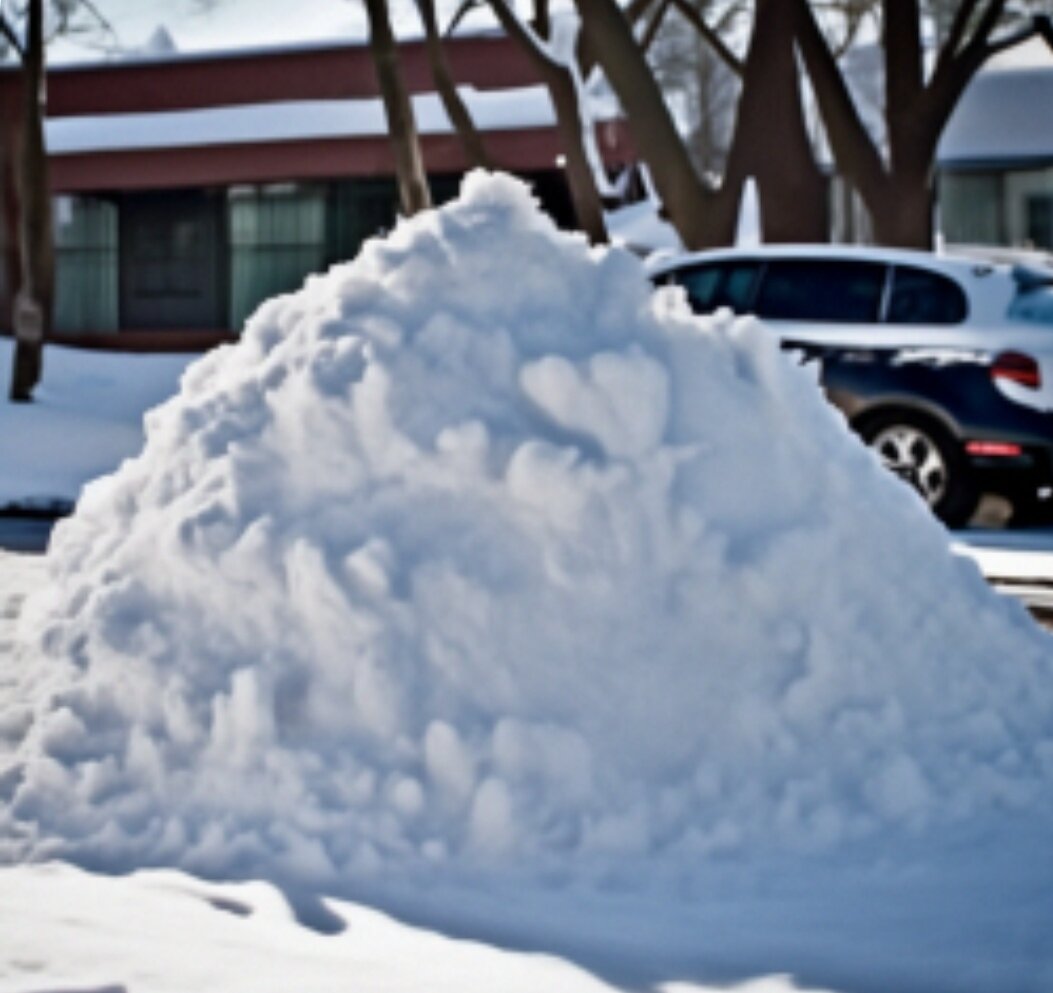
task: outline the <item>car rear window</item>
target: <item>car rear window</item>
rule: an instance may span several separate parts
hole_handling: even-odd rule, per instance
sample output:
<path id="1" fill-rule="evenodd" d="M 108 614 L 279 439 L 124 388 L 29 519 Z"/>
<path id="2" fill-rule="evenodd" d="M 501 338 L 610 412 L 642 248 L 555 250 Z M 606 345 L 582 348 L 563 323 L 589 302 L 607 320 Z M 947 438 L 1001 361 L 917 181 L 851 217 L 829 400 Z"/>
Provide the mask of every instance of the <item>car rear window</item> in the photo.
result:
<path id="1" fill-rule="evenodd" d="M 673 272 L 670 277 L 672 281 L 685 287 L 692 310 L 700 313 L 708 313 L 723 307 L 729 308 L 738 314 L 751 312 L 759 263 L 751 259 L 709 263 Z"/>
<path id="2" fill-rule="evenodd" d="M 886 318 L 887 322 L 897 324 L 958 324 L 966 319 L 968 312 L 968 304 L 964 291 L 951 278 L 912 266 L 896 265 L 893 271 L 893 279 Z"/>
<path id="3" fill-rule="evenodd" d="M 784 320 L 859 323 L 873 323 L 877 321 L 888 267 L 879 263 L 817 259 L 799 260 L 773 260 L 767 264 L 757 297 L 755 311 L 761 317 Z"/>

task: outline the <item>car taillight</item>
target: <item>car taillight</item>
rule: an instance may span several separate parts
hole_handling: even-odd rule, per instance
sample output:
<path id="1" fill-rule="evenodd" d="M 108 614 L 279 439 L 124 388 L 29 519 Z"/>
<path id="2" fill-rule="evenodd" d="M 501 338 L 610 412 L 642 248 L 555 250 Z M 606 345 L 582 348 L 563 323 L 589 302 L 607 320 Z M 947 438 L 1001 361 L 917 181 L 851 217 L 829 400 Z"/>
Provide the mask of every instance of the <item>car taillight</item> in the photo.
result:
<path id="1" fill-rule="evenodd" d="M 974 440 L 967 442 L 965 447 L 968 455 L 993 458 L 1010 458 L 1019 457 L 1023 452 L 1022 446 L 1015 443 Z"/>
<path id="2" fill-rule="evenodd" d="M 1041 385 L 1041 375 L 1039 366 L 1035 359 L 1023 353 L 1012 351 L 1007 351 L 996 356 L 991 366 L 991 377 L 996 380 L 1000 379 L 1010 381 L 1032 389 L 1038 389 Z"/>

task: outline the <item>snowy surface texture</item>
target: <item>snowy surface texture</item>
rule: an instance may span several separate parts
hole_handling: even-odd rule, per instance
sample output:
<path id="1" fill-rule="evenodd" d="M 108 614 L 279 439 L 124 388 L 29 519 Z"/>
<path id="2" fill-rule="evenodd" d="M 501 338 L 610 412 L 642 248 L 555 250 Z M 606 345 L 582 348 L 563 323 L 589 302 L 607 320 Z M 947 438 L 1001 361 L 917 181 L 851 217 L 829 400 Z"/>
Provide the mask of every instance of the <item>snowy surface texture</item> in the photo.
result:
<path id="1" fill-rule="evenodd" d="M 137 454 L 143 446 L 142 411 L 163 401 L 176 392 L 180 375 L 194 355 L 125 356 L 121 362 L 112 354 L 49 345 L 45 352 L 42 381 L 32 404 L 0 403 L 0 507 L 12 504 L 34 506 L 75 502 L 83 485 L 101 474 L 110 472 L 125 458 Z M 13 349 L 11 339 L 0 338 L 0 368 L 7 370 L 11 367 Z"/>
<path id="2" fill-rule="evenodd" d="M 375 993 L 615 993 L 620 988 L 574 963 L 549 955 L 510 950 L 448 936 L 400 922 L 377 910 L 342 900 L 317 901 L 311 906 L 290 901 L 287 894 L 264 882 L 212 883 L 169 870 L 149 870 L 118 878 L 87 874 L 63 864 L 4 869 L 0 891 L 0 992 L 15 993 L 45 989 L 99 993 L 285 993 L 291 990 L 328 993 L 362 990 Z M 792 993 L 801 989 L 787 977 L 772 976 L 735 986 L 738 993 Z M 726 993 L 728 987 L 669 981 L 654 993 Z"/>
<path id="3" fill-rule="evenodd" d="M 6 861 L 60 857 L 107 870 L 161 864 L 215 877 L 263 876 L 291 889 L 355 895 L 502 934 L 500 921 L 521 915 L 509 932 L 615 944 L 625 960 L 675 962 L 680 976 L 702 951 L 776 971 L 784 954 L 877 976 L 875 989 L 1046 989 L 1053 978 L 1049 836 L 1053 778 L 1053 651 L 1020 607 L 992 595 L 972 563 L 955 559 L 922 504 L 849 435 L 807 371 L 792 365 L 754 323 L 691 317 L 678 290 L 652 295 L 636 259 L 557 233 L 514 180 L 472 175 L 458 200 L 368 244 L 358 259 L 261 308 L 238 344 L 212 353 L 187 372 L 179 395 L 149 415 L 143 454 L 87 488 L 76 515 L 58 527 L 49 556 L 52 582 L 24 607 L 19 662 L 0 675 L 0 852 Z M 956 905 L 952 925 L 924 929 Z M 939 981 L 910 986 L 937 965 Z"/>

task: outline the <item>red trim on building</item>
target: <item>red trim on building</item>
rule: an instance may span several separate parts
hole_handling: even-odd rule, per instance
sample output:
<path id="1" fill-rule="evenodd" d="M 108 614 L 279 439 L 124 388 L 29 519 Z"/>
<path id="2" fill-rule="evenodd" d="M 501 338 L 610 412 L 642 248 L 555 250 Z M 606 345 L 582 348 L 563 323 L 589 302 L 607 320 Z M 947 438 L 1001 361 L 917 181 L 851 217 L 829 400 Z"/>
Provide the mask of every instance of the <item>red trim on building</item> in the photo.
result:
<path id="1" fill-rule="evenodd" d="M 293 100 L 368 98 L 378 94 L 370 53 L 364 45 L 343 45 L 175 56 L 171 61 L 155 60 L 54 68 L 48 75 L 48 113 L 53 117 L 108 113 L 131 113 Z M 540 80 L 520 46 L 501 35 L 449 39 L 445 50 L 456 82 L 484 89 L 503 89 L 535 84 Z M 435 91 L 423 42 L 406 42 L 398 46 L 406 87 L 413 93 Z"/>

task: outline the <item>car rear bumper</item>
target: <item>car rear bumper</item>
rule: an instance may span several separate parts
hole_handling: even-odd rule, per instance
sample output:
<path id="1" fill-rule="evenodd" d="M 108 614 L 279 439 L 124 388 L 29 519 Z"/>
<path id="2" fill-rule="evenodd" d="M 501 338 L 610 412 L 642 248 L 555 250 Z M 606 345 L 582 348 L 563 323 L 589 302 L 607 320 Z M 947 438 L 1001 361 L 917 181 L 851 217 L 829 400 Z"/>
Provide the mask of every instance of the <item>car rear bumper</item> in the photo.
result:
<path id="1" fill-rule="evenodd" d="M 932 365 L 923 363 L 897 364 L 893 353 L 881 351 L 862 355 L 845 353 L 822 356 L 822 382 L 829 398 L 858 430 L 873 414 L 894 409 L 926 417 L 940 425 L 959 447 L 979 486 L 985 491 L 1014 497 L 1053 486 L 1053 413 L 1009 400 L 993 383 L 987 366 L 979 362 Z"/>

